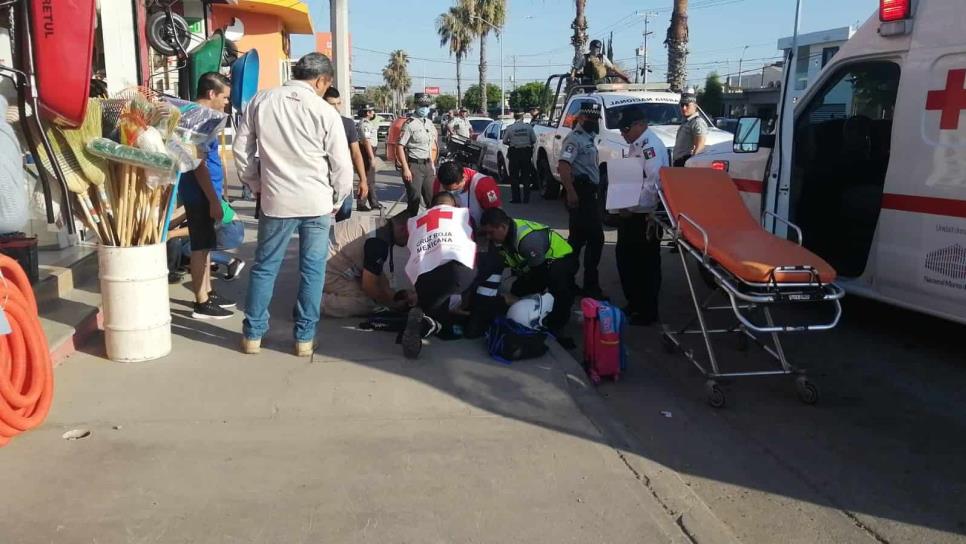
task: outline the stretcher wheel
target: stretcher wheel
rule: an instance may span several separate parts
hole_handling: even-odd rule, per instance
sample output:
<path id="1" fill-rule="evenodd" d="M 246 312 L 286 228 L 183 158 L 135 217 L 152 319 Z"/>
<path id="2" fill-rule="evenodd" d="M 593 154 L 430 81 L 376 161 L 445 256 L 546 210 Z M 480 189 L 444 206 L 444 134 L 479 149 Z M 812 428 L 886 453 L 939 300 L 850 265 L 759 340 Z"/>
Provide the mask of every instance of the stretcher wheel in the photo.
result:
<path id="1" fill-rule="evenodd" d="M 674 354 L 677 350 L 677 346 L 670 336 L 666 332 L 662 336 L 662 344 L 666 353 L 670 354 Z"/>
<path id="2" fill-rule="evenodd" d="M 726 403 L 726 397 L 724 392 L 718 384 L 713 381 L 707 382 L 705 387 L 707 395 L 707 403 L 714 408 L 719 409 L 724 407 Z"/>
<path id="3" fill-rule="evenodd" d="M 804 404 L 811 405 L 815 405 L 818 401 L 820 397 L 820 393 L 818 388 L 814 383 L 803 377 L 796 379 L 796 387 L 799 398 Z"/>

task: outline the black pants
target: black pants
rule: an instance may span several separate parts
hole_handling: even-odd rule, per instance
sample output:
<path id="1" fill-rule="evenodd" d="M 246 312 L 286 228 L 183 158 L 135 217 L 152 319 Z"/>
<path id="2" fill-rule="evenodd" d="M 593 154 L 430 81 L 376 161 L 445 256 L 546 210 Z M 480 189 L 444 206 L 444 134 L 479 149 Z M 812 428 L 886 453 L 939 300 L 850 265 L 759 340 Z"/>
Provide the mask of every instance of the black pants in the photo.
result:
<path id="1" fill-rule="evenodd" d="M 604 243 L 603 222 L 599 187 L 591 182 L 585 176 L 578 176 L 574 183 L 579 202 L 577 208 L 569 210 L 569 236 L 568 241 L 579 260 L 580 251 L 585 249 L 583 258 L 584 278 L 583 286 L 584 290 L 599 288 L 598 268 Z"/>
<path id="2" fill-rule="evenodd" d="M 534 294 L 541 294 L 547 290 L 554 298 L 554 304 L 553 309 L 544 321 L 545 326 L 554 334 L 559 334 L 568 322 L 575 295 L 573 287 L 573 277 L 577 269 L 577 259 L 574 253 L 532 269 L 518 277 L 515 281 L 511 289 L 512 294 L 519 297 Z"/>
<path id="3" fill-rule="evenodd" d="M 660 248 L 661 231 L 658 227 L 651 240 L 646 237 L 647 223 L 646 214 L 633 214 L 628 217 L 620 217 L 619 222 L 616 249 L 616 260 L 623 291 L 628 303 L 627 314 L 638 314 L 646 320 L 651 321 L 658 319 L 658 297 L 662 280 Z"/>
<path id="4" fill-rule="evenodd" d="M 525 148 L 510 148 L 508 152 L 509 154 L 509 172 L 511 187 L 512 201 L 520 201 L 521 194 L 520 189 L 521 182 L 523 186 L 523 202 L 530 202 L 530 193 L 533 182 L 533 176 L 531 160 L 533 151 L 532 147 Z"/>
<path id="5" fill-rule="evenodd" d="M 476 277 L 475 271 L 456 261 L 450 261 L 418 277 L 415 286 L 419 307 L 429 316 L 444 323 L 449 322 L 449 298 L 453 295 L 459 295 L 471 288 Z"/>

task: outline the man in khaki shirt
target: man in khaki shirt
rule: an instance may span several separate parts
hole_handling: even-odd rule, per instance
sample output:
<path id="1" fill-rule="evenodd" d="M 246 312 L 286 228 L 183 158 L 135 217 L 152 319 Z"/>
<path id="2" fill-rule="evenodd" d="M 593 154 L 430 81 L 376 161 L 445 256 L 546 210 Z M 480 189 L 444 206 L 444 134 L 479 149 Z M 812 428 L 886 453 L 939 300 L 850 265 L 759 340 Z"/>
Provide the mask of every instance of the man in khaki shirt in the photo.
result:
<path id="1" fill-rule="evenodd" d="M 324 55 L 309 52 L 292 67 L 293 79 L 279 87 L 260 92 L 249 104 L 239 125 L 233 146 L 236 167 L 243 183 L 260 196 L 261 204 L 257 246 L 247 295 L 243 330 L 242 351 L 249 354 L 259 353 L 262 338 L 269 330 L 269 308 L 279 270 L 293 233 L 298 232 L 300 240 L 298 297 L 295 309 L 295 353 L 300 356 L 310 356 L 314 348 L 314 336 L 320 313 L 332 214 L 352 192 L 352 163 L 341 116 L 321 98 L 334 79 L 333 63 Z"/>

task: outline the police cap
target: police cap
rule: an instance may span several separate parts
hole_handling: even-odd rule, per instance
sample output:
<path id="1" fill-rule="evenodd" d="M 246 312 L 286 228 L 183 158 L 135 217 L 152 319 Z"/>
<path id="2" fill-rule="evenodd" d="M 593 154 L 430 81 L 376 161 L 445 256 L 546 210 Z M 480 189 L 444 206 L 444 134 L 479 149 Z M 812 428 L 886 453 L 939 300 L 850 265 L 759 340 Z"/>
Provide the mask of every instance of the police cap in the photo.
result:
<path id="1" fill-rule="evenodd" d="M 632 107 L 625 110 L 622 114 L 617 127 L 622 130 L 626 130 L 638 122 L 646 121 L 646 116 L 641 108 Z"/>

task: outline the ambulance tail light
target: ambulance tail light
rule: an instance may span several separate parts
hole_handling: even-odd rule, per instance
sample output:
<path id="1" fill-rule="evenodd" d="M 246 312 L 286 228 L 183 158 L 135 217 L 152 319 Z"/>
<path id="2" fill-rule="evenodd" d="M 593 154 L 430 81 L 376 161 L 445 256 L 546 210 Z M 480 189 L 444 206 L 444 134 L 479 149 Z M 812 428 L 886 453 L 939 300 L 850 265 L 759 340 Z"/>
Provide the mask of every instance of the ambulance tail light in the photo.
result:
<path id="1" fill-rule="evenodd" d="M 730 167 L 729 161 L 719 160 L 714 160 L 711 164 L 711 169 L 719 171 L 728 172 Z"/>
<path id="2" fill-rule="evenodd" d="M 911 14 L 912 0 L 880 0 L 880 22 L 894 22 L 909 19 L 911 18 Z"/>

